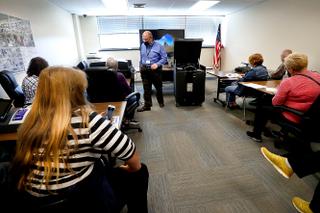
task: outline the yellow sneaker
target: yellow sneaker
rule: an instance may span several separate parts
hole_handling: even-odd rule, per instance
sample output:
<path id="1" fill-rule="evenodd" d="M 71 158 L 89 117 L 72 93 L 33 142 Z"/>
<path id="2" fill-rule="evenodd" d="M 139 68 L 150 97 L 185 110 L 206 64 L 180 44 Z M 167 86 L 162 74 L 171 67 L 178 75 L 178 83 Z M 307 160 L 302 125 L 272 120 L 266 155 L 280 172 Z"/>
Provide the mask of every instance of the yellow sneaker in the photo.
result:
<path id="1" fill-rule="evenodd" d="M 286 178 L 288 179 L 292 176 L 294 172 L 293 172 L 292 168 L 291 168 L 287 165 L 286 158 L 279 155 L 274 154 L 270 152 L 267 148 L 263 147 L 261 147 L 261 152 L 266 159 L 273 165 L 278 172 Z"/>
<path id="2" fill-rule="evenodd" d="M 295 207 L 298 212 L 303 213 L 312 213 L 314 212 L 310 209 L 309 205 L 310 203 L 298 197 L 294 197 L 292 200 L 292 203 L 294 207 Z"/>

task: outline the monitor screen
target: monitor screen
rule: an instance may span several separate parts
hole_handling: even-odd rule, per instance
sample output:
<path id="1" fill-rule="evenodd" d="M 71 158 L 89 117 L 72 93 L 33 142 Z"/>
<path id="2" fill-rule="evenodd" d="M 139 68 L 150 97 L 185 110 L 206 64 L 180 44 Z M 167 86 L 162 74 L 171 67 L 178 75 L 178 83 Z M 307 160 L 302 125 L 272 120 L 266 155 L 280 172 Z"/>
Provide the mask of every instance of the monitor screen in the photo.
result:
<path id="1" fill-rule="evenodd" d="M 183 29 L 159 29 L 155 30 L 143 29 L 144 30 L 139 30 L 140 39 L 140 43 L 142 43 L 142 35 L 144 31 L 150 31 L 153 35 L 154 40 L 158 42 L 162 45 L 163 45 L 167 53 L 168 57 L 168 58 L 173 57 L 174 47 L 174 40 L 177 39 L 183 39 L 185 33 Z"/>

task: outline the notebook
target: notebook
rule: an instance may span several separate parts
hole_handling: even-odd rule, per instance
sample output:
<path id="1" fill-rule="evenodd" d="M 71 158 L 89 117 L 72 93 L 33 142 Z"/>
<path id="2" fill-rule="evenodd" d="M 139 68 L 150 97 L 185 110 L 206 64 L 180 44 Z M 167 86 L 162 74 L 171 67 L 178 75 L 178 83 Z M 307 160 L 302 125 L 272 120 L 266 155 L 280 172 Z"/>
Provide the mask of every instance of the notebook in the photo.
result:
<path id="1" fill-rule="evenodd" d="M 12 116 L 9 122 L 9 125 L 14 124 L 19 124 L 23 123 L 23 122 L 25 119 L 31 108 L 31 104 L 30 106 L 22 108 L 20 108 L 16 111 L 15 112 Z"/>

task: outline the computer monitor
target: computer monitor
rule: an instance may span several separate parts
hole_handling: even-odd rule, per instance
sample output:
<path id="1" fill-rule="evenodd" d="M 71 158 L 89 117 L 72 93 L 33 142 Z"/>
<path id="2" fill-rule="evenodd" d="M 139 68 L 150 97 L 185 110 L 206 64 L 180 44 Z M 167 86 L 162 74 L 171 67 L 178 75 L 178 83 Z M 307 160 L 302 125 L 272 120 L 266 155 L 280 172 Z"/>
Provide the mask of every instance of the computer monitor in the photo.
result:
<path id="1" fill-rule="evenodd" d="M 174 40 L 177 39 L 183 39 L 185 35 L 185 31 L 182 29 L 144 29 L 142 30 L 143 29 L 139 30 L 140 39 L 140 43 L 142 43 L 142 35 L 144 31 L 150 31 L 153 35 L 154 40 L 158 42 L 162 45 L 163 45 L 166 51 L 168 58 L 169 58 L 173 57 L 174 47 Z"/>

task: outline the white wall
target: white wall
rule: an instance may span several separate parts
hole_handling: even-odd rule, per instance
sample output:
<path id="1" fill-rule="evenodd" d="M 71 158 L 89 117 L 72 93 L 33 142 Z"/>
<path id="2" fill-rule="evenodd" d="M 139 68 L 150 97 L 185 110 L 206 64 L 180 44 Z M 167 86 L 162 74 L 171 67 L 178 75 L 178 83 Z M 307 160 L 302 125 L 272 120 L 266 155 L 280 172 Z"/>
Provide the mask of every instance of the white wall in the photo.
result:
<path id="1" fill-rule="evenodd" d="M 50 65 L 57 65 L 74 66 L 79 60 L 75 39 L 75 35 L 72 18 L 71 14 L 60 8 L 50 3 L 46 0 L 0 0 L 0 12 L 9 15 L 28 20 L 30 21 L 36 48 L 37 54 L 38 55 L 46 59 Z M 22 73 L 17 76 L 18 83 L 21 83 L 22 79 L 26 74 Z M 6 97 L 4 92 L 0 86 L 0 97 Z"/>
<path id="2" fill-rule="evenodd" d="M 97 21 L 96 17 L 92 16 L 82 17 L 83 16 L 79 17 L 82 35 L 83 45 L 84 47 L 85 55 L 88 55 L 90 53 L 97 53 L 99 49 L 100 49 L 99 40 L 98 36 Z M 105 59 L 110 56 L 119 59 L 131 59 L 135 67 L 138 67 L 139 63 L 139 59 L 140 55 L 139 50 L 123 50 L 119 51 L 107 51 L 98 53 L 103 59 Z M 213 56 L 213 49 L 211 48 L 203 48 L 201 54 L 200 60 L 201 64 L 208 66 L 212 66 Z"/>
<path id="3" fill-rule="evenodd" d="M 89 53 L 97 53 L 100 48 L 98 35 L 98 31 L 97 20 L 95 16 L 88 16 L 86 17 L 80 16 L 79 19 L 81 29 L 83 44 L 85 55 L 86 55 Z"/>
<path id="4" fill-rule="evenodd" d="M 78 61 L 78 57 L 72 18 L 71 14 L 60 8 L 50 3 L 46 0 L 0 0 L 0 4 L 1 12 L 10 15 L 20 18 L 30 20 L 36 47 L 38 54 L 48 60 L 49 63 L 55 65 L 74 65 Z"/>
<path id="5" fill-rule="evenodd" d="M 227 26 L 228 30 L 226 36 L 226 47 L 223 53 L 223 70 L 230 70 L 239 65 L 241 61 L 247 61 L 248 56 L 253 53 L 258 52 L 262 53 L 265 59 L 265 65 L 270 69 L 276 69 L 280 62 L 280 54 L 283 49 L 288 48 L 292 49 L 293 51 L 305 53 L 309 56 L 309 69 L 320 71 L 320 17 L 320 0 L 308 0 L 304 1 L 298 0 L 269 0 L 248 9 L 232 15 L 227 16 Z"/>

